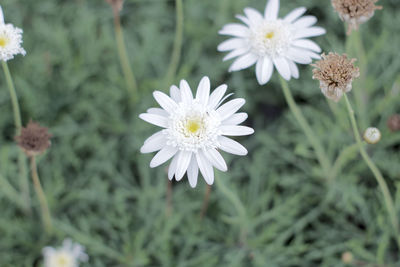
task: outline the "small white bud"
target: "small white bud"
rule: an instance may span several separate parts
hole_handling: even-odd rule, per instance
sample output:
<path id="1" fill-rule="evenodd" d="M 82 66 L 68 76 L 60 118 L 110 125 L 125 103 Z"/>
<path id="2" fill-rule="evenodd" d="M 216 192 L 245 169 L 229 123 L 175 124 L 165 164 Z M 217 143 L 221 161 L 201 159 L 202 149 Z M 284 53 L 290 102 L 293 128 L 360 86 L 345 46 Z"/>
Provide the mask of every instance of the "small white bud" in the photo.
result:
<path id="1" fill-rule="evenodd" d="M 381 134 L 379 130 L 380 129 L 378 129 L 374 127 L 370 127 L 365 130 L 363 137 L 366 142 L 370 144 L 375 144 L 379 142 L 381 138 Z"/>

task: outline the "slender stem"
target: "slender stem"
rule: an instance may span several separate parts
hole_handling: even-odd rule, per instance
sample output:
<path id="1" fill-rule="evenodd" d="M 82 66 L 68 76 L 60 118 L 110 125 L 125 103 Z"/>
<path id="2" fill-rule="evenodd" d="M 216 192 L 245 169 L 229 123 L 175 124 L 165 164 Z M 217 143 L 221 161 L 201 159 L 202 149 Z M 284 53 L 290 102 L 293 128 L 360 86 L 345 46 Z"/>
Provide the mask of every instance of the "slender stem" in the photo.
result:
<path id="1" fill-rule="evenodd" d="M 363 145 L 357 125 L 354 113 L 354 111 L 346 94 L 343 95 L 345 99 L 347 108 L 350 118 L 355 138 L 357 142 L 360 153 L 362 157 L 372 172 L 376 179 L 383 194 L 386 207 L 388 211 L 390 217 L 391 223 L 395 232 L 395 237 L 397 242 L 400 249 L 400 239 L 398 225 L 398 220 L 391 195 L 387 185 L 380 171 L 369 156 L 366 151 Z"/>
<path id="2" fill-rule="evenodd" d="M 14 121 L 16 129 L 16 135 L 20 134 L 22 126 L 19 104 L 18 99 L 12 78 L 9 70 L 8 65 L 5 61 L 2 61 L 3 68 L 11 99 L 14 117 Z M 20 177 L 20 186 L 22 193 L 22 197 L 24 205 L 24 209 L 30 214 L 30 193 L 28 179 L 27 177 L 26 160 L 24 153 L 21 151 L 19 151 L 18 158 L 18 165 Z"/>
<path id="3" fill-rule="evenodd" d="M 207 211 L 208 207 L 209 199 L 211 191 L 211 186 L 207 184 L 206 191 L 204 196 L 202 209 L 200 215 L 200 219 L 202 219 L 205 215 Z"/>
<path id="4" fill-rule="evenodd" d="M 305 118 L 299 107 L 297 105 L 293 97 L 286 81 L 280 76 L 280 81 L 286 101 L 293 115 L 300 125 L 309 142 L 313 148 L 316 154 L 318 161 L 320 164 L 326 177 L 328 177 L 331 169 L 331 164 L 325 152 L 319 139 L 315 134 Z"/>
<path id="5" fill-rule="evenodd" d="M 176 0 L 176 29 L 174 41 L 173 49 L 169 66 L 168 67 L 165 79 L 165 84 L 171 84 L 174 76 L 175 76 L 178 66 L 181 54 L 182 45 L 183 41 L 183 23 L 184 19 L 183 12 L 183 5 L 182 0 Z"/>
<path id="6" fill-rule="evenodd" d="M 50 213 L 45 195 L 42 188 L 38 175 L 37 169 L 36 160 L 35 156 L 31 156 L 30 159 L 31 172 L 35 190 L 39 200 L 40 204 L 42 217 L 45 227 L 45 228 L 48 233 L 52 231 L 52 225 Z"/>
<path id="7" fill-rule="evenodd" d="M 359 31 L 352 31 L 351 35 L 347 37 L 346 44 L 346 52 L 350 55 L 354 56 L 358 59 L 358 63 L 360 70 L 360 77 L 353 83 L 354 89 L 353 88 L 355 98 L 355 102 L 357 110 L 356 109 L 358 115 L 360 119 L 360 124 L 362 128 L 366 128 L 369 124 L 368 120 L 367 107 L 367 103 L 364 102 L 368 101 L 364 92 L 366 87 L 365 81 L 367 72 L 367 63 L 366 65 L 367 60 L 365 50 L 362 41 L 361 36 Z"/>
<path id="8" fill-rule="evenodd" d="M 172 205 L 172 193 L 173 195 L 172 186 L 172 181 L 170 180 L 168 180 L 167 187 L 166 204 L 166 215 L 169 217 L 172 213 L 173 206 Z"/>
<path id="9" fill-rule="evenodd" d="M 114 17 L 114 23 L 116 39 L 118 52 L 122 69 L 123 71 L 128 91 L 133 102 L 136 102 L 138 97 L 138 88 L 137 83 L 130 64 L 125 44 L 124 40 L 123 31 L 121 25 L 119 11 L 118 7 L 116 5 L 112 5 Z"/>

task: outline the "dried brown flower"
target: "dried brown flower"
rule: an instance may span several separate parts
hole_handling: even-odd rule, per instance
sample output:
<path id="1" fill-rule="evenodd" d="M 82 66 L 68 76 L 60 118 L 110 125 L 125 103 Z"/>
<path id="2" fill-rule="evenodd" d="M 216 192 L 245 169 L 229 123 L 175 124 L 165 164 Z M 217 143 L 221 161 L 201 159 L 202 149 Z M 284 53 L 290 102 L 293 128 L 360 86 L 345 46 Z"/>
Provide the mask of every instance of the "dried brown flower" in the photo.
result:
<path id="1" fill-rule="evenodd" d="M 106 2 L 110 4 L 114 10 L 120 12 L 122 10 L 123 6 L 123 4 L 124 0 L 106 0 Z"/>
<path id="2" fill-rule="evenodd" d="M 48 128 L 42 127 L 36 122 L 30 121 L 26 127 L 21 129 L 21 134 L 15 137 L 16 142 L 17 142 L 19 147 L 23 150 L 28 157 L 35 156 L 42 153 L 49 148 L 51 144 L 50 139 L 53 136 L 48 132 Z"/>
<path id="3" fill-rule="evenodd" d="M 330 53 L 327 55 L 323 54 L 321 55 L 322 59 L 311 65 L 315 67 L 313 70 L 313 79 L 318 79 L 320 82 L 320 87 L 323 94 L 327 97 L 337 102 L 339 101 L 343 94 L 349 92 L 352 88 L 352 83 L 353 79 L 359 76 L 359 68 L 355 67 L 354 63 L 357 59 L 348 59 L 346 54 L 341 55 L 334 53 Z"/>
<path id="4" fill-rule="evenodd" d="M 374 14 L 375 10 L 382 9 L 382 6 L 375 6 L 375 3 L 379 0 L 332 0 L 332 5 L 338 14 L 340 18 L 348 24 L 347 34 L 350 34 L 352 30 L 357 30 L 359 25 L 365 22 L 371 18 Z"/>
<path id="5" fill-rule="evenodd" d="M 394 115 L 390 116 L 387 122 L 387 125 L 389 129 L 393 132 L 400 131 L 400 114 L 392 114 Z"/>

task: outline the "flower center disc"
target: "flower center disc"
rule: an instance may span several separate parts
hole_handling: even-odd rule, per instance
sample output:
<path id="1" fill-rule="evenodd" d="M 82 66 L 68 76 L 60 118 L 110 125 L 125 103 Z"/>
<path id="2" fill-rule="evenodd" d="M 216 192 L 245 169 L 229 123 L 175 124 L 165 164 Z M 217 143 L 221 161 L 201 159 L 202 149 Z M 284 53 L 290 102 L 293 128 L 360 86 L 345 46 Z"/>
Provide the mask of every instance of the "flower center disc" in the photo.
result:
<path id="1" fill-rule="evenodd" d="M 191 133 L 193 134 L 197 133 L 197 132 L 201 127 L 201 122 L 197 119 L 189 119 L 186 125 L 186 130 Z"/>
<path id="2" fill-rule="evenodd" d="M 4 48 L 8 43 L 9 42 L 8 38 L 4 36 L 0 36 L 0 47 Z"/>

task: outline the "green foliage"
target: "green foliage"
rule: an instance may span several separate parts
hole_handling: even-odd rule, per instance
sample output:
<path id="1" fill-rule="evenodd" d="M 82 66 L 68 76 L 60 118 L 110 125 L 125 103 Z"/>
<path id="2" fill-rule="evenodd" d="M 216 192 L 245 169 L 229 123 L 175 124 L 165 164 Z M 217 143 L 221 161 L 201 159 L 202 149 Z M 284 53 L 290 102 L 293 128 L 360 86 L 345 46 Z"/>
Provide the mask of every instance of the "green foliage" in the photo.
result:
<path id="1" fill-rule="evenodd" d="M 217 182 L 212 188 L 208 212 L 202 220 L 199 216 L 206 187 L 202 178 L 194 191 L 186 181 L 173 183 L 172 212 L 168 217 L 166 195 L 168 182 L 164 167 L 149 169 L 150 155 L 141 155 L 138 149 L 155 128 L 138 119 L 138 114 L 155 105 L 150 92 L 156 89 L 167 91 L 170 85 L 163 83 L 170 59 L 175 29 L 175 6 L 173 1 L 159 0 L 126 0 L 121 16 L 128 51 L 141 96 L 137 105 L 130 104 L 116 49 L 111 8 L 104 1 L 66 0 L 4 0 L 2 4 L 6 21 L 24 29 L 24 46 L 28 54 L 9 62 L 20 102 L 24 125 L 31 118 L 48 127 L 54 136 L 51 149 L 37 160 L 39 173 L 54 221 L 55 233 L 49 236 L 43 231 L 38 200 L 31 187 L 32 213 L 25 213 L 19 196 L 20 184 L 17 167 L 18 149 L 13 141 L 14 130 L 11 104 L 4 77 L 0 75 L 0 208 L 0 266 L 42 266 L 41 249 L 45 246 L 59 246 L 65 237 L 70 237 L 85 246 L 91 260 L 82 266 L 310 266 L 342 266 L 341 253 L 349 251 L 359 263 L 400 266 L 399 253 L 382 196 L 373 176 L 355 149 L 347 151 L 338 165 L 337 174 L 329 181 L 322 173 L 314 154 L 304 135 L 285 104 L 276 72 L 268 84 L 262 87 L 257 84 L 254 69 L 233 73 L 226 72 L 230 62 L 222 62 L 223 54 L 216 52 L 216 46 L 225 39 L 216 33 L 247 5 L 263 10 L 266 1 L 222 0 L 184 0 L 184 36 L 183 49 L 175 83 L 184 78 L 194 87 L 203 75 L 209 76 L 214 87 L 222 83 L 228 84 L 230 92 L 246 99 L 245 111 L 250 114 L 248 123 L 257 132 L 252 136 L 239 139 L 250 150 L 247 157 L 233 157 L 223 154 L 229 163 L 228 173 L 217 173 Z M 384 8 L 359 29 L 366 57 L 360 60 L 364 80 L 356 83 L 350 97 L 354 96 L 356 89 L 363 96 L 367 123 L 380 128 L 383 140 L 376 145 L 367 147 L 369 153 L 383 173 L 395 202 L 396 210 L 400 211 L 400 132 L 394 133 L 387 130 L 386 121 L 391 114 L 400 112 L 400 56 L 398 52 L 400 20 L 397 0 L 380 1 Z M 316 134 L 320 137 L 332 163 L 344 148 L 355 143 L 343 101 L 329 104 L 320 92 L 317 81 L 311 80 L 311 66 L 301 66 L 300 80 L 292 80 L 289 84 L 297 100 Z M 280 14 L 284 15 L 297 6 L 305 5 L 329 33 L 315 39 L 325 51 L 346 52 L 346 40 L 344 26 L 327 1 L 282 1 Z M 350 48 L 349 55 L 357 58 L 360 50 Z"/>

